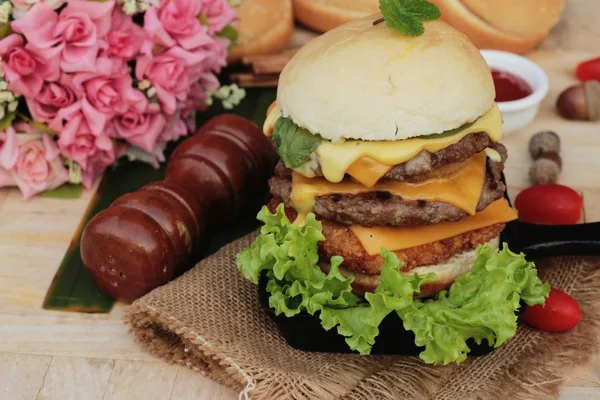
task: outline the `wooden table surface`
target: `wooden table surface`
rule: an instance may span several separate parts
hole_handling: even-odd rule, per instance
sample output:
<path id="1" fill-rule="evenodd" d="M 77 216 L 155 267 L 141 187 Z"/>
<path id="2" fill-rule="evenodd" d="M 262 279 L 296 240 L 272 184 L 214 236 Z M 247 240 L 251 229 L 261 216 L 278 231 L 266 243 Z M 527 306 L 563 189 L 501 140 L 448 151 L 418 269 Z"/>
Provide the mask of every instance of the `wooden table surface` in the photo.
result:
<path id="1" fill-rule="evenodd" d="M 96 315 L 47 311 L 42 309 L 43 298 L 91 196 L 88 192 L 79 200 L 64 200 L 36 198 L 24 203 L 16 190 L 0 189 L 0 399 L 87 399 L 212 399 L 233 399 L 236 393 L 182 367 L 172 366 L 152 357 L 135 344 L 122 321 L 124 306 L 118 304 L 110 314 Z M 567 4 L 566 16 L 571 18 L 557 27 L 553 35 L 543 47 L 555 49 L 561 48 L 563 52 L 539 51 L 530 56 L 551 75 L 551 90 L 543 105 L 538 119 L 531 126 L 505 137 L 504 142 L 510 150 L 506 170 L 511 196 L 527 185 L 527 171 L 531 162 L 525 146 L 531 134 L 542 129 L 554 129 L 562 138 L 564 167 L 560 182 L 578 188 L 584 196 L 586 221 L 600 221 L 600 123 L 577 123 L 562 121 L 554 114 L 553 105 L 559 91 L 573 81 L 572 68 L 577 62 L 594 55 L 593 50 L 600 49 L 599 44 L 583 46 L 578 38 L 587 38 L 591 25 L 585 24 L 572 36 L 565 32 L 573 32 L 573 19 L 596 13 L 595 24 L 600 20 L 600 4 L 594 0 L 572 0 Z M 600 358 L 596 356 L 589 365 L 577 367 L 565 366 L 567 377 L 562 384 L 560 398 L 565 399 L 600 399 Z M 588 3 L 590 9 L 584 13 L 579 7 Z"/>

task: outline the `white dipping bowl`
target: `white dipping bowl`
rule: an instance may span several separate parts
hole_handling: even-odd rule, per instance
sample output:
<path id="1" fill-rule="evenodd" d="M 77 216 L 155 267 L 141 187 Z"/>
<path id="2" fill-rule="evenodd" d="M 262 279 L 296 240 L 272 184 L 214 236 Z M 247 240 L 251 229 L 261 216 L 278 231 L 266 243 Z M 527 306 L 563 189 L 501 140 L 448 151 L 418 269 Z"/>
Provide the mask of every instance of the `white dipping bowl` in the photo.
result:
<path id="1" fill-rule="evenodd" d="M 491 69 L 494 69 L 507 72 L 515 75 L 526 81 L 532 89 L 533 93 L 523 99 L 505 102 L 497 102 L 498 106 L 503 118 L 503 129 L 505 133 L 510 133 L 526 126 L 534 120 L 539 110 L 540 104 L 548 92 L 548 76 L 539 66 L 526 58 L 516 54 L 512 53 L 494 50 L 481 50 L 482 55 Z"/>

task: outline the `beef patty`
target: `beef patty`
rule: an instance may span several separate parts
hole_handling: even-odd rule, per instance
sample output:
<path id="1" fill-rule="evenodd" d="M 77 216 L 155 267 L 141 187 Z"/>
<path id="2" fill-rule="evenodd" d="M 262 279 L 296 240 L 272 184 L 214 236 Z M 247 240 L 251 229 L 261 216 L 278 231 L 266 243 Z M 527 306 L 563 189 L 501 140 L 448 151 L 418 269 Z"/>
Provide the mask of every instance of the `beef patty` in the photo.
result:
<path id="1" fill-rule="evenodd" d="M 374 191 L 355 195 L 347 194 L 335 194 L 320 196 L 315 199 L 314 213 L 322 219 L 328 220 L 345 225 L 355 224 L 364 226 L 403 225 L 413 225 L 434 224 L 445 221 L 453 222 L 461 219 L 468 215 L 464 210 L 449 204 L 437 201 L 405 201 L 400 197 L 384 191 Z M 494 162 L 487 158 L 486 176 L 481 196 L 477 206 L 477 211 L 481 211 L 491 203 L 502 197 L 506 189 L 500 179 L 503 168 L 503 162 Z M 291 174 L 273 176 L 269 182 L 270 190 L 273 197 L 282 199 L 286 206 L 291 206 L 291 195 L 292 185 Z"/>
<path id="2" fill-rule="evenodd" d="M 377 277 L 380 273 L 383 260 L 380 255 L 371 256 L 365 250 L 356 236 L 349 227 L 321 219 L 325 241 L 319 243 L 319 254 L 322 266 L 325 270 L 332 256 L 340 256 L 344 259 L 342 265 L 346 275 L 355 274 L 361 278 L 357 283 L 363 282 L 354 289 L 361 293 L 372 290 L 377 285 L 367 284 L 368 281 L 378 281 Z M 497 238 L 504 228 L 506 224 L 496 224 L 468 232 L 435 242 L 402 250 L 394 251 L 398 258 L 404 262 L 400 271 L 408 272 L 418 267 L 442 264 L 458 254 L 475 249 L 479 245 L 489 242 Z M 427 291 L 432 294 L 449 286 L 452 282 L 435 282 Z M 268 207 L 273 213 L 282 200 L 274 198 L 268 203 Z M 297 214 L 292 208 L 286 207 L 285 212 L 290 220 L 294 220 Z"/>
<path id="3" fill-rule="evenodd" d="M 460 163 L 489 147 L 498 151 L 502 158 L 503 162 L 507 159 L 507 153 L 506 149 L 502 144 L 493 142 L 487 134 L 483 133 L 475 133 L 464 136 L 460 141 L 437 152 L 431 153 L 427 151 L 423 151 L 408 161 L 398 165 L 391 169 L 384 177 L 385 178 L 399 181 L 414 182 L 419 182 L 430 178 L 433 171 L 443 166 Z M 275 169 L 275 173 L 280 176 L 291 175 L 291 170 L 287 169 L 280 159 Z M 316 176 L 323 176 L 322 171 L 319 166 L 314 172 Z"/>

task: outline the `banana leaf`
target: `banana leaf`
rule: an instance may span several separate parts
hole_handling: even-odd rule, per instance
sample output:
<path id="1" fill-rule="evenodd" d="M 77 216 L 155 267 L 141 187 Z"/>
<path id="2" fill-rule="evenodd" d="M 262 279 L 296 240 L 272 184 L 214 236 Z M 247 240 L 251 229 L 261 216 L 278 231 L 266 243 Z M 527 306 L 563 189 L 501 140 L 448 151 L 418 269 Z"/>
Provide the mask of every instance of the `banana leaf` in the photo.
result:
<path id="1" fill-rule="evenodd" d="M 165 163 L 159 169 L 137 162 L 124 162 L 107 170 L 104 175 L 97 191 L 81 220 L 79 226 L 48 290 L 43 305 L 43 309 L 91 313 L 108 313 L 114 305 L 114 299 L 104 293 L 95 285 L 84 266 L 80 254 L 80 240 L 83 229 L 92 217 L 106 208 L 121 195 L 134 191 L 146 184 L 162 179 L 164 175 Z M 198 116 L 198 126 L 214 116 L 224 112 L 232 112 L 243 116 L 262 126 L 267 108 L 276 97 L 276 89 L 249 89 L 245 99 L 232 111 L 225 110 L 216 106 Z M 226 244 L 242 236 L 256 228 L 255 214 L 247 216 L 232 226 L 211 234 L 211 242 L 208 249 L 204 254 L 204 258 L 213 253 Z M 166 151 L 167 158 L 177 144 L 173 144 Z"/>

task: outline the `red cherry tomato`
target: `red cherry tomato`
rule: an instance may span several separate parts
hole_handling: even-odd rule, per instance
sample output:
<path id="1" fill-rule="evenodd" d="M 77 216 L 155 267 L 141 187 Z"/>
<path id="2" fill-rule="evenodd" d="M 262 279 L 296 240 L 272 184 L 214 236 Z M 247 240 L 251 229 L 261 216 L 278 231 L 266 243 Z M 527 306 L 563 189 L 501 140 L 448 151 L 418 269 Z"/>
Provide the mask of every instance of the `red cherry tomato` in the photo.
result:
<path id="1" fill-rule="evenodd" d="M 570 188 L 562 185 L 554 184 L 542 184 L 533 186 L 524 190 L 518 194 L 515 200 L 515 207 L 519 214 L 519 219 L 525 222 L 538 224 L 555 225 L 575 224 L 580 220 L 583 207 L 583 200 L 577 192 Z"/>
<path id="2" fill-rule="evenodd" d="M 596 80 L 600 81 L 600 57 L 592 59 L 583 62 L 578 65 L 576 69 L 576 75 L 579 80 L 583 81 Z"/>
<path id="3" fill-rule="evenodd" d="M 576 300 L 565 292 L 555 289 L 551 289 L 544 306 L 538 305 L 526 307 L 523 316 L 523 320 L 530 325 L 538 329 L 548 332 L 565 332 L 571 330 L 581 321 L 582 317 L 580 308 Z"/>

